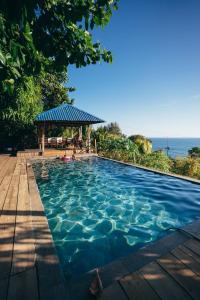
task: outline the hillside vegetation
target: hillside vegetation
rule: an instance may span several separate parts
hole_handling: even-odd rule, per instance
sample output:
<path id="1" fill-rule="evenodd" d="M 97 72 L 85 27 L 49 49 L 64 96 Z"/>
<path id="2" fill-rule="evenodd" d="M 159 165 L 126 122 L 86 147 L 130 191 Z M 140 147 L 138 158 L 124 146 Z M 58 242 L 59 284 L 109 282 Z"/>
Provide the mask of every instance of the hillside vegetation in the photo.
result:
<path id="1" fill-rule="evenodd" d="M 143 136 L 139 135 L 134 135 L 127 137 L 122 133 L 117 123 L 112 123 L 106 126 L 100 127 L 92 133 L 93 142 L 96 138 L 98 151 L 100 155 L 113 159 L 121 161 L 128 162 L 155 169 L 160 171 L 174 173 L 185 176 L 194 177 L 192 178 L 200 179 L 200 148 L 196 147 L 189 150 L 187 157 L 178 157 L 175 159 L 170 157 L 163 151 L 152 151 L 152 142 L 148 139 Z"/>

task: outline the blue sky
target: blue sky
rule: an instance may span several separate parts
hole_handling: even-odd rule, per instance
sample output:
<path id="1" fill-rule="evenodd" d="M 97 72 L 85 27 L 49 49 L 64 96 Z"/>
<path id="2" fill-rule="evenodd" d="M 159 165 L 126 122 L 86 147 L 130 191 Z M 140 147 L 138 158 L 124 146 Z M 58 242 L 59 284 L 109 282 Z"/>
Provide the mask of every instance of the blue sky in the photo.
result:
<path id="1" fill-rule="evenodd" d="M 98 29 L 94 33 L 94 41 L 98 40 L 108 49 L 112 51 L 114 58 L 113 64 L 102 63 L 79 69 L 69 66 L 69 85 L 77 88 L 76 92 L 70 95 L 75 98 L 75 105 L 102 118 L 108 122 L 117 121 L 125 134 L 141 134 L 151 137 L 200 137 L 200 0 L 120 0 L 119 10 L 113 14 L 110 24 L 102 30 Z"/>

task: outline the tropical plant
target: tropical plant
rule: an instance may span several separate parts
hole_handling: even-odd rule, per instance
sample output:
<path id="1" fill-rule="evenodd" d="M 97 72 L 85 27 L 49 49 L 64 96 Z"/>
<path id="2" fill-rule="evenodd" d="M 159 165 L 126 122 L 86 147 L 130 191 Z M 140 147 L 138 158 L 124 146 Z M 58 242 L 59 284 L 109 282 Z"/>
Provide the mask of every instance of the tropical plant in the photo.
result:
<path id="1" fill-rule="evenodd" d="M 74 89 L 65 87 L 66 81 L 67 66 L 72 63 L 78 67 L 85 66 L 89 64 L 94 64 L 99 61 L 112 62 L 112 57 L 111 52 L 103 49 L 100 43 L 93 42 L 92 34 L 91 33 L 94 27 L 102 27 L 109 23 L 113 10 L 117 9 L 117 0 L 112 1 L 108 0 L 97 0 L 93 1 L 89 0 L 84 1 L 80 0 L 23 0 L 19 1 L 3 0 L 0 3 L 0 120 L 1 124 L 0 141 L 0 145 L 13 143 L 17 141 L 17 136 L 21 139 L 19 144 L 23 144 L 24 133 L 25 127 L 27 136 L 30 129 L 30 145 L 33 140 L 32 135 L 35 130 L 33 124 L 33 120 L 37 111 L 51 108 L 64 102 L 70 103 L 74 102 L 69 97 L 68 93 Z M 38 93 L 39 89 L 41 98 L 43 103 L 38 100 Z"/>
<path id="2" fill-rule="evenodd" d="M 131 161 L 135 163 L 137 160 L 140 154 L 138 147 L 138 146 L 126 138 L 118 138 L 110 139 L 110 138 L 106 140 L 103 140 L 97 144 L 98 149 L 101 154 L 111 158 L 126 161 Z"/>
<path id="3" fill-rule="evenodd" d="M 38 77 L 38 83 L 40 84 L 43 104 L 43 109 L 46 110 L 56 107 L 63 103 L 73 104 L 74 100 L 70 98 L 69 93 L 69 92 L 73 92 L 76 88 L 69 88 L 65 86 L 66 82 L 68 81 L 67 74 L 66 72 L 59 73 L 55 73 L 53 74 L 45 72 L 41 72 L 41 73 Z"/>
<path id="4" fill-rule="evenodd" d="M 112 122 L 110 123 L 106 126 L 104 126 L 104 130 L 107 131 L 107 132 L 109 136 L 118 137 L 122 137 L 122 132 L 120 128 L 118 123 L 116 122 Z"/>
<path id="5" fill-rule="evenodd" d="M 196 177 L 194 178 L 200 179 L 200 159 L 198 158 L 194 158 L 188 157 L 190 158 L 178 158 L 173 161 L 172 172 L 182 175 L 192 177 Z"/>
<path id="6" fill-rule="evenodd" d="M 21 84 L 17 88 L 15 97 L 11 96 L 9 102 L 5 101 L 3 97 L 0 97 L 0 120 L 4 120 L 1 122 L 0 139 L 0 149 L 4 144 L 4 146 L 17 147 L 21 148 L 36 144 L 36 131 L 34 123 L 35 116 L 43 110 L 42 96 L 41 92 L 41 88 L 33 76 L 26 77 L 25 75 Z"/>
<path id="7" fill-rule="evenodd" d="M 170 158 L 164 153 L 160 151 L 156 151 L 149 154 L 145 154 L 141 155 L 138 161 L 139 164 L 144 166 L 166 172 L 169 172 L 171 168 L 172 162 Z"/>
<path id="8" fill-rule="evenodd" d="M 110 140 L 117 139 L 125 137 L 122 133 L 122 132 L 117 122 L 112 122 L 105 126 L 101 126 L 96 129 L 97 130 L 92 130 L 92 135 L 91 135 L 93 143 L 95 138 L 98 143 L 103 141 L 106 140 Z"/>
<path id="9" fill-rule="evenodd" d="M 58 72 L 66 72 L 68 64 L 73 64 L 79 67 L 94 64 L 102 59 L 103 61 L 112 62 L 112 57 L 111 52 L 101 47 L 100 43 L 93 42 L 91 32 L 95 27 L 107 25 L 111 17 L 113 10 L 117 9 L 117 4 L 118 0 L 97 0 L 93 1 L 89 0 L 84 1 L 80 0 L 23 0 L 19 1 L 5 0 L 0 1 L 0 89 L 6 93 L 13 94 L 17 81 L 24 76 L 30 76 L 39 74 L 43 70 L 51 73 Z"/>
<path id="10" fill-rule="evenodd" d="M 141 135 L 131 135 L 133 136 L 129 136 L 129 139 L 133 142 L 138 145 L 139 148 L 141 153 L 146 154 L 148 154 L 152 152 L 152 141 L 149 139 Z"/>

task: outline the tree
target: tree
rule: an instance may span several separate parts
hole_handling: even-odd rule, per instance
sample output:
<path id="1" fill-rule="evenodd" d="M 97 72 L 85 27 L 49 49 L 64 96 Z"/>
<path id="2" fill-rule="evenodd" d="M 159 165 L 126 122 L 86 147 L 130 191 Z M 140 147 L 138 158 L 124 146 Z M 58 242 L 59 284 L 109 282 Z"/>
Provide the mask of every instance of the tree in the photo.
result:
<path id="1" fill-rule="evenodd" d="M 150 140 L 145 137 L 141 135 L 131 135 L 133 136 L 129 136 L 129 139 L 133 142 L 138 145 L 139 148 L 141 153 L 146 154 L 151 153 L 152 151 L 152 144 L 151 140 Z"/>
<path id="2" fill-rule="evenodd" d="M 96 139 L 97 142 L 100 142 L 104 140 L 114 139 L 118 139 L 124 137 L 120 128 L 117 122 L 112 122 L 105 126 L 101 126 L 97 128 L 98 129 L 92 131 L 92 140 Z"/>
<path id="3" fill-rule="evenodd" d="M 200 147 L 194 147 L 188 151 L 189 156 L 191 156 L 193 158 L 200 158 Z"/>
<path id="4" fill-rule="evenodd" d="M 15 93 L 9 96 L 9 101 L 5 101 L 5 97 L 0 97 L 0 120 L 2 120 L 1 124 L 0 143 L 0 147 L 3 145 L 11 147 L 20 148 L 28 147 L 28 148 L 37 146 L 37 134 L 34 122 L 36 115 L 44 110 L 47 110 L 55 107 L 63 103 L 67 103 L 72 104 L 73 100 L 69 96 L 69 91 L 73 91 L 75 89 L 65 87 L 62 83 L 67 80 L 66 73 L 60 74 L 52 74 L 44 72 L 41 72 L 38 77 L 28 76 L 23 77 L 23 80 L 19 81 Z M 59 127 L 58 133 L 61 134 L 63 129 Z"/>
<path id="5" fill-rule="evenodd" d="M 106 126 L 105 125 L 105 130 L 110 134 L 114 136 L 122 136 L 122 132 L 117 122 L 111 122 L 111 123 Z"/>
<path id="6" fill-rule="evenodd" d="M 74 89 L 65 87 L 66 80 L 67 66 L 72 63 L 78 67 L 85 66 L 89 64 L 94 64 L 99 61 L 112 62 L 112 57 L 111 52 L 103 49 L 100 43 L 93 42 L 91 33 L 95 26 L 105 26 L 109 21 L 112 14 L 113 10 L 117 9 L 117 0 L 112 1 L 108 0 L 22 0 L 15 1 L 8 0 L 0 0 L 0 120 L 1 126 L 0 141 L 0 145 L 6 142 L 7 144 L 14 143 L 27 145 L 24 136 L 29 134 L 31 137 L 35 131 L 33 121 L 37 113 L 45 109 L 52 108 L 64 102 L 70 103 L 74 102 L 70 98 L 68 93 Z M 41 98 L 42 102 L 38 98 L 39 93 Z"/>
<path id="7" fill-rule="evenodd" d="M 0 97 L 0 118 L 1 122 L 0 139 L 0 148 L 4 146 L 14 147 L 22 148 L 36 143 L 36 132 L 35 128 L 34 123 L 35 116 L 43 110 L 42 96 L 41 91 L 41 87 L 40 85 L 33 76 L 26 77 L 26 75 L 23 80 L 16 90 L 15 95 L 10 96 L 9 101 L 4 101 L 5 97 Z"/>
<path id="8" fill-rule="evenodd" d="M 85 66 L 89 64 L 94 64 L 99 61 L 112 62 L 112 57 L 111 52 L 101 47 L 100 43 L 93 42 L 91 33 L 94 27 L 105 26 L 109 21 L 112 14 L 113 10 L 117 9 L 118 0 L 44 0 L 21 0 L 17 1 L 7 0 L 1 0 L 0 5 L 0 88 L 1 92 L 12 94 L 16 86 L 17 81 L 24 76 L 38 75 L 42 70 L 50 73 L 59 72 L 66 72 L 68 64 L 73 64 L 79 67 Z"/>
<path id="9" fill-rule="evenodd" d="M 140 155 L 140 153 L 137 145 L 133 143 L 130 139 L 122 137 L 117 137 L 119 138 L 110 138 L 103 140 L 98 143 L 98 149 L 100 152 L 102 154 L 113 159 L 121 160 L 126 161 L 136 162 Z"/>
<path id="10" fill-rule="evenodd" d="M 69 92 L 71 92 L 75 91 L 75 88 L 69 88 L 64 85 L 67 81 L 68 80 L 67 75 L 65 72 L 63 72 L 59 74 L 54 74 L 43 72 L 39 76 L 38 80 L 40 84 L 41 88 L 42 97 L 43 105 L 43 109 L 46 110 L 53 108 L 63 103 L 73 104 L 74 100 L 69 97 Z"/>

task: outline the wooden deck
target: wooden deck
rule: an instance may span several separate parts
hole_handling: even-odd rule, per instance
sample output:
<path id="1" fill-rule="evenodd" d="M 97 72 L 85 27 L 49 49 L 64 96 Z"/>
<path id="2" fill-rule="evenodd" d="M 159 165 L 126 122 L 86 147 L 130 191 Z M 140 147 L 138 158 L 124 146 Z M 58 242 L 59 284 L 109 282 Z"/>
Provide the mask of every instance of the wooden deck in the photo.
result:
<path id="1" fill-rule="evenodd" d="M 74 153 L 75 150 L 75 155 L 86 155 L 88 154 L 85 148 L 81 149 L 83 150 L 77 149 L 62 149 L 50 148 L 46 148 L 42 156 L 41 153 L 39 150 L 40 149 L 29 149 L 22 151 L 18 151 L 17 153 L 17 157 L 21 157 L 26 158 L 36 157 L 36 158 L 41 156 L 46 157 L 53 157 L 66 155 L 68 156 L 72 156 Z M 92 149 L 91 154 L 93 154 L 96 152 L 93 150 Z"/>
<path id="2" fill-rule="evenodd" d="M 55 250 L 51 235 L 37 188 L 32 168 L 28 166 L 24 158 L 20 158 L 4 156 L 0 156 L 0 300 L 16 300 L 69 299 L 64 286 L 64 282 Z"/>
<path id="3" fill-rule="evenodd" d="M 67 299 L 79 300 L 92 299 L 88 292 L 88 288 L 94 277 L 94 272 L 87 273 L 80 280 L 69 283 L 65 283 L 46 218 L 31 165 L 22 157 L 0 156 L 0 300 L 39 300 Z M 200 299 L 200 220 L 184 228 L 195 237 L 178 231 L 126 257 L 102 267 L 99 271 L 104 288 L 103 293 L 97 297 L 102 300 L 151 300 L 158 299 L 169 300 Z"/>
<path id="4" fill-rule="evenodd" d="M 154 300 L 164 299 L 171 300 L 186 300 L 193 299 L 200 300 L 200 241 L 193 239 L 188 239 L 186 242 L 170 251 L 169 253 L 133 272 L 119 279 L 105 289 L 99 299 L 104 300 L 104 299 L 129 300 L 129 299 L 136 300 L 145 300 L 149 299 Z"/>

